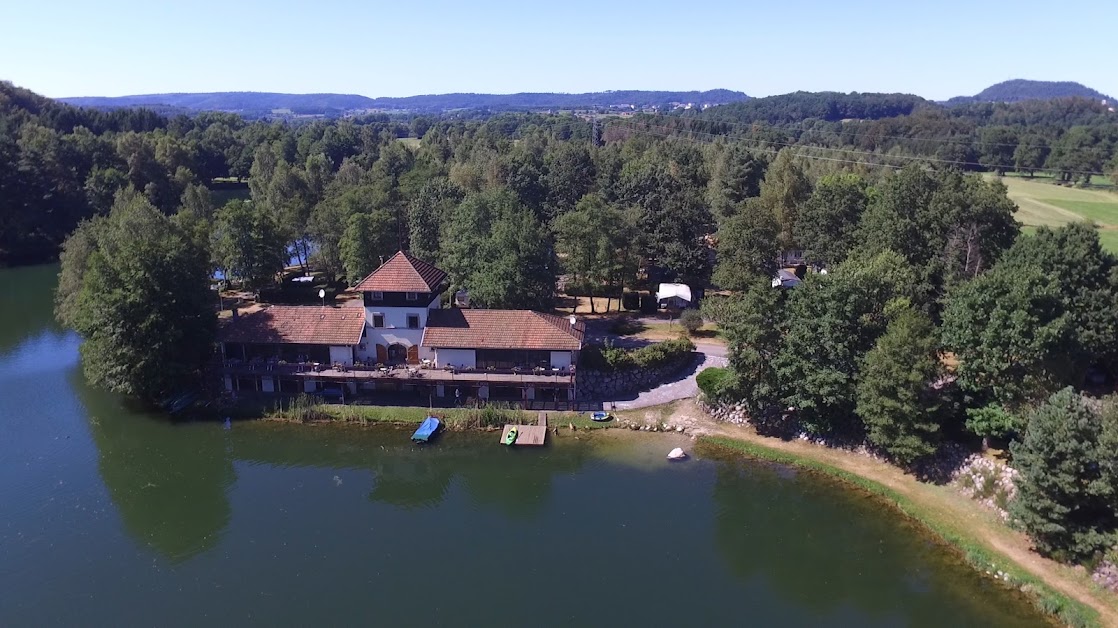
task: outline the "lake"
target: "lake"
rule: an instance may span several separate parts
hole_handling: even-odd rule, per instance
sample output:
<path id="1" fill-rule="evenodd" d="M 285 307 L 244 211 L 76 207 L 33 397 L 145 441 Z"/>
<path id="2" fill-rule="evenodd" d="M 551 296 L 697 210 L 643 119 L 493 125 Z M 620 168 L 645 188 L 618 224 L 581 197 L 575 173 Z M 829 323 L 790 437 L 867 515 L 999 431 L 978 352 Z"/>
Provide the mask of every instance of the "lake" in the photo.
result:
<path id="1" fill-rule="evenodd" d="M 861 626 L 1049 626 L 1019 596 L 980 576 L 876 500 L 821 477 L 702 449 L 688 462 L 671 464 L 663 457 L 673 446 L 695 447 L 683 437 L 621 431 L 562 438 L 537 451 L 500 447 L 494 434 L 449 433 L 424 449 L 409 444 L 407 429 L 257 423 L 176 423 L 139 412 L 115 396 L 85 386 L 78 359 L 79 338 L 55 325 L 50 313 L 55 266 L 0 271 L 0 626 L 139 625 L 408 625 L 533 626 L 648 625 Z"/>

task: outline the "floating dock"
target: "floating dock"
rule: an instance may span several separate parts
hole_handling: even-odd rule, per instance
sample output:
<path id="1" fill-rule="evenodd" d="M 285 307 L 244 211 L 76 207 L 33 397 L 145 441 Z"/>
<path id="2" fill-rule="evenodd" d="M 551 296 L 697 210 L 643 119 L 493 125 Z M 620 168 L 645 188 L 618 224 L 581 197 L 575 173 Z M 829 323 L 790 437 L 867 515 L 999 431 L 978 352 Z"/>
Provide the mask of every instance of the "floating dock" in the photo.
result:
<path id="1" fill-rule="evenodd" d="M 538 420 L 537 425 L 517 425 L 509 424 L 505 425 L 501 433 L 500 442 L 504 443 L 509 431 L 514 427 L 518 430 L 518 435 L 514 445 L 517 446 L 541 446 L 545 444 L 547 429 L 547 414 L 541 411 L 538 416 Z"/>

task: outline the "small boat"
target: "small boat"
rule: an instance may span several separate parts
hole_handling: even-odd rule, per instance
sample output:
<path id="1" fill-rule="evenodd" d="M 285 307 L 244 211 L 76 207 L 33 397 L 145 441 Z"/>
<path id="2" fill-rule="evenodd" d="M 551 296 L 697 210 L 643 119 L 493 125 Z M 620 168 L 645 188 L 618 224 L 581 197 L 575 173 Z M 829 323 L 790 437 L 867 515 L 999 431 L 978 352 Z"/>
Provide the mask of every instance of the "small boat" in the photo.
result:
<path id="1" fill-rule="evenodd" d="M 437 417 L 428 416 L 424 420 L 413 434 L 410 439 L 415 442 L 428 442 L 431 437 L 436 433 L 440 426 L 440 421 Z"/>
<path id="2" fill-rule="evenodd" d="M 512 426 L 506 434 L 502 444 L 509 446 L 514 445 L 517 439 L 518 435 L 518 430 L 516 426 Z"/>
<path id="3" fill-rule="evenodd" d="M 603 411 L 597 411 L 591 413 L 591 420 L 597 422 L 606 422 L 612 420 L 613 416 L 609 412 Z"/>

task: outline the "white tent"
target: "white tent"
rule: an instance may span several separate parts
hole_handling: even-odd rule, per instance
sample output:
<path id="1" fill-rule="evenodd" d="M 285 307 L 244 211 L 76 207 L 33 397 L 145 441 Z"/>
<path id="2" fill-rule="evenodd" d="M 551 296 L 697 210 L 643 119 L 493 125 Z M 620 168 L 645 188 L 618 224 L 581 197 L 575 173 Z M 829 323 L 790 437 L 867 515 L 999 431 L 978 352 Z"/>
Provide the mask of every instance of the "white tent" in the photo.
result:
<path id="1" fill-rule="evenodd" d="M 676 299 L 687 302 L 684 305 L 688 305 L 693 302 L 691 289 L 688 285 L 677 283 L 660 283 L 656 295 L 658 304 L 663 305 L 666 300 Z"/>

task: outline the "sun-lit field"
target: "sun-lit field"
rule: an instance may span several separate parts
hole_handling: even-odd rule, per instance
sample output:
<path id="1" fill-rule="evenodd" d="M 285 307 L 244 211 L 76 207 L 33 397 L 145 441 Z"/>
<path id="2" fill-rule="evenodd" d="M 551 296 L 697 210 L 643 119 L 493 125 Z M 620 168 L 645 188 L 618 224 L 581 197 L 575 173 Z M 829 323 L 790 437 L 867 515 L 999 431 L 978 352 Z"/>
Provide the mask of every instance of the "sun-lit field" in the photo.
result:
<path id="1" fill-rule="evenodd" d="M 1033 179 L 1018 177 L 1005 177 L 1000 180 L 1007 186 L 1009 196 L 1019 207 L 1017 214 L 1018 221 L 1027 227 L 1048 226 L 1058 226 L 1074 221 L 1085 220 L 1095 223 L 1100 229 L 1100 240 L 1108 250 L 1118 253 L 1118 194 L 1101 180 L 1087 189 L 1056 186 L 1051 179 L 1038 177 Z"/>

